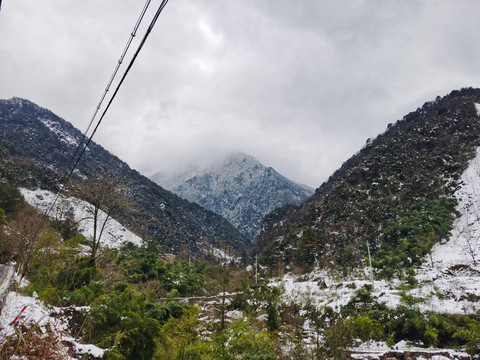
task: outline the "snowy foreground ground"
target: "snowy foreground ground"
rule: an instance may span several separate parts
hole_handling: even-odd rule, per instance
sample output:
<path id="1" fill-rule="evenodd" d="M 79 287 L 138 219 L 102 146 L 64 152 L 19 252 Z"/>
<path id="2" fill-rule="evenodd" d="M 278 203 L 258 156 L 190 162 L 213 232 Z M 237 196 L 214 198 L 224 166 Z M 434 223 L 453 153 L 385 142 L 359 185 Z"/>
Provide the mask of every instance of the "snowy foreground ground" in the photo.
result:
<path id="1" fill-rule="evenodd" d="M 102 357 L 104 353 L 103 350 L 93 345 L 80 344 L 70 333 L 68 327 L 68 317 L 64 316 L 64 309 L 53 307 L 46 308 L 43 303 L 33 297 L 24 296 L 13 291 L 8 294 L 5 304 L 0 315 L 0 340 L 5 338 L 15 333 L 15 328 L 12 323 L 18 315 L 17 325 L 24 325 L 28 328 L 32 326 L 38 325 L 43 333 L 51 331 L 56 335 L 59 348 L 57 353 L 59 359 L 72 360 L 78 359 L 68 354 L 69 349 L 74 349 L 81 359 L 82 354 L 90 354 L 95 357 Z"/>
<path id="2" fill-rule="evenodd" d="M 80 359 L 83 354 L 89 354 L 95 357 L 102 357 L 105 351 L 93 345 L 80 344 L 69 332 L 68 325 L 68 316 L 64 315 L 66 309 L 45 306 L 41 301 L 33 297 L 24 296 L 12 290 L 8 295 L 0 315 L 0 341 L 15 333 L 15 329 L 12 323 L 18 315 L 17 325 L 24 325 L 28 327 L 38 325 L 42 332 L 52 331 L 57 336 L 60 347 L 57 358 L 72 360 L 78 359 L 67 353 L 68 349 L 73 349 L 78 355 Z M 49 215 L 51 218 L 64 219 L 67 212 L 72 212 L 75 220 L 79 225 L 80 232 L 89 239 L 93 236 L 92 206 L 84 201 L 74 198 L 60 196 Z M 122 225 L 115 220 L 110 218 L 107 222 L 106 230 L 102 238 L 102 246 L 116 248 L 127 242 L 131 242 L 137 245 L 142 245 L 144 240 L 129 231 Z M 50 191 L 21 189 L 22 194 L 27 202 L 44 213 L 49 209 L 56 195 Z M 99 223 L 103 223 L 106 216 L 105 212 L 100 212 Z"/>

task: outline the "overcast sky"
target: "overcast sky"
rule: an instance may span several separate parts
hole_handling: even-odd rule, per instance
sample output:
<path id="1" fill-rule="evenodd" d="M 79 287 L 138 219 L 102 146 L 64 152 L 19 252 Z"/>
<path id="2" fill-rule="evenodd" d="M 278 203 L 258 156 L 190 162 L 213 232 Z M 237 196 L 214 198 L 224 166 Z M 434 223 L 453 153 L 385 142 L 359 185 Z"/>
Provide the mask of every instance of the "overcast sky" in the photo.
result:
<path id="1" fill-rule="evenodd" d="M 480 0 L 453 0 L 170 0 L 164 10 L 100 128 L 94 140 L 147 176 L 159 171 L 174 171 L 198 162 L 205 164 L 235 151 L 243 151 L 295 181 L 317 187 L 346 160 L 363 146 L 367 138 L 377 136 L 390 124 L 435 97 L 463 87 L 480 87 Z M 49 109 L 84 132 L 144 5 L 144 0 L 3 0 L 0 16 L 0 98 L 23 97 Z M 161 0 L 152 0 L 149 11 L 126 59 L 127 64 Z"/>

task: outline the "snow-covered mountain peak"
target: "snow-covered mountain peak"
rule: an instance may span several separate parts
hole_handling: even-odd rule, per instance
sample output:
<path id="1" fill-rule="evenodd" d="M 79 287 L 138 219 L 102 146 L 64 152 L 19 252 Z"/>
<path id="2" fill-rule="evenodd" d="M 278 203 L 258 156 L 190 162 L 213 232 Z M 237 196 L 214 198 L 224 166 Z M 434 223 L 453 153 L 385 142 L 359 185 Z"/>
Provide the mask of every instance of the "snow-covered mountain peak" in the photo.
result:
<path id="1" fill-rule="evenodd" d="M 243 153 L 234 153 L 223 160 L 215 163 L 209 167 L 200 171 L 189 179 L 186 181 L 192 181 L 192 179 L 207 176 L 211 176 L 215 178 L 217 183 L 222 183 L 231 181 L 231 179 L 241 177 L 241 180 L 244 184 L 249 183 L 254 179 L 264 175 L 265 171 L 270 171 L 265 167 L 254 157 Z M 241 181 L 238 178 L 236 182 Z"/>
<path id="2" fill-rule="evenodd" d="M 273 168 L 264 166 L 254 157 L 238 151 L 204 168 L 192 167 L 183 172 L 173 176 L 158 175 L 151 177 L 155 182 L 184 198 L 200 205 L 225 217 L 252 241 L 259 234 L 262 217 L 277 207 L 290 203 L 298 203 L 313 194 L 313 189 L 293 182 L 276 172 Z"/>
<path id="3" fill-rule="evenodd" d="M 151 179 L 164 188 L 171 191 L 181 186 L 186 182 L 194 178 L 204 177 L 207 174 L 213 175 L 219 178 L 226 177 L 237 176 L 249 169 L 257 170 L 264 166 L 254 157 L 240 152 L 236 152 L 226 157 L 203 166 L 196 164 L 192 164 L 182 169 L 170 174 L 165 172 L 158 172 L 151 176 Z"/>
<path id="4" fill-rule="evenodd" d="M 237 152 L 227 156 L 223 163 L 226 165 L 231 166 L 241 165 L 244 167 L 248 167 L 261 166 L 261 163 L 254 157 L 241 152 Z"/>

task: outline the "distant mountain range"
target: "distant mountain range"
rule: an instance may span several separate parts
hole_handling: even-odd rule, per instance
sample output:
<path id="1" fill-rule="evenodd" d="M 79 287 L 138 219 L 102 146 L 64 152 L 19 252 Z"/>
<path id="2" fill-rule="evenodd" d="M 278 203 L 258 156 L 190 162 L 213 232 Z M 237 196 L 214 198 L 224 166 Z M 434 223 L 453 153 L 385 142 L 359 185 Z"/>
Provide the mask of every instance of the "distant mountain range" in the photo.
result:
<path id="1" fill-rule="evenodd" d="M 150 178 L 160 185 L 187 200 L 198 204 L 207 209 L 215 212 L 223 216 L 239 229 L 242 234 L 252 241 L 260 234 L 262 217 L 276 208 L 288 204 L 297 204 L 306 199 L 313 194 L 313 190 L 307 186 L 298 184 L 277 173 L 273 168 L 263 166 L 255 157 L 240 153 L 236 153 L 204 169 L 192 169 L 174 176 L 167 176 L 160 173 L 154 175 Z"/>
<path id="2" fill-rule="evenodd" d="M 143 238 L 152 240 L 163 248 L 165 252 L 177 253 L 188 250 L 192 254 L 201 255 L 213 248 L 230 249 L 238 252 L 247 249 L 251 242 L 223 217 L 196 204 L 189 202 L 166 190 L 132 169 L 125 163 L 93 141 L 73 174 L 73 183 L 81 183 L 96 173 L 101 173 L 105 167 L 109 168 L 111 179 L 121 181 L 124 195 L 131 203 L 131 210 L 115 213 L 115 218 L 126 227 Z M 8 100 L 0 100 L 0 173 L 13 184 L 33 189 L 38 188 L 58 190 L 59 182 L 68 167 L 76 147 L 82 138 L 81 132 L 69 123 L 48 110 L 40 107 L 27 100 L 16 98 Z"/>

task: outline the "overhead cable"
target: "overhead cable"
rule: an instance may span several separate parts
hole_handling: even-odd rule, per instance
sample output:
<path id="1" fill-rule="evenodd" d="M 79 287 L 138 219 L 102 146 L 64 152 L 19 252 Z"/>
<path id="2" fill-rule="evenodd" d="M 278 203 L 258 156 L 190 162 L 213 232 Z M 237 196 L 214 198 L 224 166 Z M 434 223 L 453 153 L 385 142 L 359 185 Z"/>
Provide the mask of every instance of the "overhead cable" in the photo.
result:
<path id="1" fill-rule="evenodd" d="M 159 7 L 146 32 L 134 55 L 129 64 L 116 88 L 113 94 L 103 112 L 94 129 L 73 167 L 68 175 L 66 180 L 70 179 L 70 178 L 91 141 L 103 119 L 105 115 L 110 107 L 120 88 L 138 56 L 153 28 L 159 16 L 168 2 L 168 0 L 163 0 Z"/>
<path id="2" fill-rule="evenodd" d="M 115 78 L 127 52 L 134 38 L 148 8 L 150 4 L 151 0 L 147 0 L 141 13 L 134 27 L 132 32 L 129 37 L 124 49 L 117 63 L 109 81 L 104 91 L 89 123 L 87 128 L 83 134 L 82 138 L 77 147 L 73 155 L 67 168 L 67 172 L 71 167 L 78 152 L 84 141 L 93 122 L 96 117 L 99 110 Z"/>
<path id="3" fill-rule="evenodd" d="M 162 0 L 143 38 L 115 90 L 89 138 L 71 169 L 70 167 L 84 140 L 88 131 L 93 123 L 95 117 L 115 77 L 129 47 L 143 18 L 151 0 L 148 0 L 135 26 L 133 31 L 117 64 L 110 80 L 90 122 L 88 127 L 83 136 L 67 169 L 67 173 L 60 185 L 67 184 L 73 173 L 80 161 L 92 139 L 119 90 L 137 57 L 140 51 L 143 47 L 155 24 L 159 16 L 168 2 L 168 0 Z M 36 236 L 45 222 L 48 216 L 52 210 L 60 195 L 62 188 L 60 187 L 59 191 L 48 209 L 35 233 Z"/>

